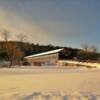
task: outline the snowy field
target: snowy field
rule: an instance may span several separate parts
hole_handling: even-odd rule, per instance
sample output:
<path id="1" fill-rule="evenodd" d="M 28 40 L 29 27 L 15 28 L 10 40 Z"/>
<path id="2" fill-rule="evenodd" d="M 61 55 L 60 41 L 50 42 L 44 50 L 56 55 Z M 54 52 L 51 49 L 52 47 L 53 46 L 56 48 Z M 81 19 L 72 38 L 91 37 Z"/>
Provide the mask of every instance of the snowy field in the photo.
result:
<path id="1" fill-rule="evenodd" d="M 100 100 L 100 69 L 88 69 L 84 68 L 80 69 L 21 69 L 15 68 L 5 69 L 1 68 L 0 71 L 0 100 Z"/>

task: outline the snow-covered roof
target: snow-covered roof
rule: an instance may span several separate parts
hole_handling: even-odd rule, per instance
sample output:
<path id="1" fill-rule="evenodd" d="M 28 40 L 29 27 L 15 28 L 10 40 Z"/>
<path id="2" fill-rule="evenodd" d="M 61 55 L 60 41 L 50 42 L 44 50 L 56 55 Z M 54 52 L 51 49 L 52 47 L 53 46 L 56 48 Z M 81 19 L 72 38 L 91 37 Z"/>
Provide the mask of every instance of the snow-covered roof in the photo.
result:
<path id="1" fill-rule="evenodd" d="M 52 54 L 57 53 L 63 50 L 64 49 L 58 49 L 54 50 L 45 52 L 32 55 L 24 57 L 24 58 L 28 58 L 41 56 Z"/>

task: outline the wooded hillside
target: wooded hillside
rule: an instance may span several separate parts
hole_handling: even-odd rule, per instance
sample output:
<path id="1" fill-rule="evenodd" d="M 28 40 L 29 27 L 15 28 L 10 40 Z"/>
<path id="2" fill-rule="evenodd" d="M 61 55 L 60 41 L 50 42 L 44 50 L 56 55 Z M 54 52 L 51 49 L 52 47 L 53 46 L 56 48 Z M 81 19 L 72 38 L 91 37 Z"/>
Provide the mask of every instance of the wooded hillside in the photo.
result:
<path id="1" fill-rule="evenodd" d="M 3 41 L 1 41 L 0 44 L 0 61 L 10 61 L 12 66 L 12 62 L 15 61 L 23 61 L 23 58 L 26 56 L 35 54 L 43 52 L 57 49 L 61 48 L 65 48 L 64 49 L 61 53 L 61 58 L 59 59 L 68 59 L 72 60 L 87 61 L 100 61 L 100 54 L 96 52 L 79 49 L 72 48 L 66 47 L 62 47 L 50 45 L 42 45 L 30 43 L 26 42 L 28 43 L 23 42 L 13 41 L 8 41 L 7 43 Z"/>

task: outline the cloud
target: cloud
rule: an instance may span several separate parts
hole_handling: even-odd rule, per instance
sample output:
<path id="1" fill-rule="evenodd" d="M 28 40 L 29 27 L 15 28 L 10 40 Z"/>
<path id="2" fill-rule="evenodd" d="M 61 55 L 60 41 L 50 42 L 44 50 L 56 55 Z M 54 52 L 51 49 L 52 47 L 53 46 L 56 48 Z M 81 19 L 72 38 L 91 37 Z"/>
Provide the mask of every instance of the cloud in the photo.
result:
<path id="1" fill-rule="evenodd" d="M 33 20 L 33 21 L 27 18 L 25 18 L 22 16 L 21 16 L 15 12 L 12 12 L 8 10 L 9 11 L 0 10 L 0 28 L 2 29 L 6 29 L 11 32 L 12 36 L 11 34 L 11 39 L 19 40 L 18 39 L 17 35 L 20 33 L 24 33 L 27 37 L 27 41 L 33 42 L 34 43 L 47 44 L 51 43 L 49 44 L 61 45 L 65 45 L 70 44 L 71 46 L 72 42 L 71 44 L 70 42 L 75 40 L 76 42 L 75 38 L 76 39 L 78 40 L 77 36 L 80 37 L 82 37 L 82 33 L 84 36 L 85 31 L 87 30 L 86 26 L 81 24 L 78 22 L 71 20 L 73 21 L 69 21 L 67 17 L 66 20 L 67 21 L 59 20 L 47 19 L 43 20 L 41 19 L 40 23 L 37 19 L 37 21 Z"/>
<path id="2" fill-rule="evenodd" d="M 48 34 L 47 36 L 48 33 L 44 30 L 43 30 L 41 26 L 40 27 L 37 23 L 33 23 L 31 22 L 27 19 L 25 19 L 19 16 L 14 13 L 8 12 L 10 11 L 5 12 L 1 10 L 0 11 L 0 29 L 5 29 L 11 32 L 12 36 L 11 35 L 11 39 L 15 39 L 18 37 L 16 37 L 19 33 L 23 33 L 27 36 L 28 40 L 28 41 L 32 42 L 36 42 L 36 43 L 40 42 L 41 43 L 42 41 L 46 42 L 48 38 Z"/>

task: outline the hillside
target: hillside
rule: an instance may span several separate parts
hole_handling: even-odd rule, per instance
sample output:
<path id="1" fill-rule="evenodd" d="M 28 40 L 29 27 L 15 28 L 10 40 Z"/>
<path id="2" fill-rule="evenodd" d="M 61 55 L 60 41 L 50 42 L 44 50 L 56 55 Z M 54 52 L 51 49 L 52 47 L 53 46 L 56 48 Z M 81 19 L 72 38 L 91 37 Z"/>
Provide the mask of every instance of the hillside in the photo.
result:
<path id="1" fill-rule="evenodd" d="M 22 61 L 25 56 L 31 55 L 43 52 L 52 50 L 61 48 L 65 48 L 64 49 L 61 53 L 61 59 L 67 59 L 74 60 L 89 61 L 97 61 L 99 60 L 100 62 L 100 54 L 96 52 L 86 51 L 79 49 L 75 48 L 65 47 L 56 46 L 49 44 L 51 45 L 42 45 L 31 43 L 26 42 L 10 41 L 6 43 L 7 42 L 1 41 L 0 44 L 0 58 L 1 62 L 3 60 L 12 61 L 16 60 L 18 61 Z M 67 58 L 66 56 L 67 54 Z"/>
<path id="2" fill-rule="evenodd" d="M 24 54 L 23 56 L 25 56 L 29 55 L 43 52 L 52 50 L 61 48 L 65 48 L 65 53 L 68 49 L 68 51 L 72 51 L 73 53 L 79 51 L 79 49 L 75 49 L 67 47 L 63 47 L 51 45 L 52 44 L 46 45 L 42 45 L 30 43 L 26 42 L 28 43 L 24 42 L 24 43 L 16 41 L 10 41 L 9 40 L 8 45 L 10 45 L 10 49 L 11 48 L 15 47 L 15 50 L 17 48 L 21 50 Z M 6 42 L 1 41 L 0 44 L 0 57 L 1 61 L 2 59 L 6 59 L 7 55 L 6 46 Z"/>

